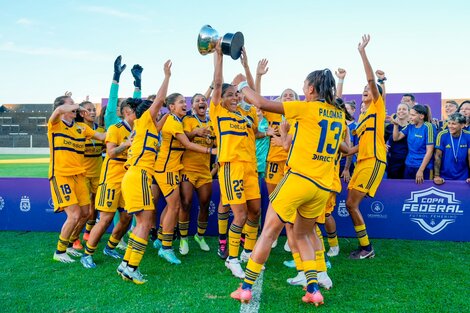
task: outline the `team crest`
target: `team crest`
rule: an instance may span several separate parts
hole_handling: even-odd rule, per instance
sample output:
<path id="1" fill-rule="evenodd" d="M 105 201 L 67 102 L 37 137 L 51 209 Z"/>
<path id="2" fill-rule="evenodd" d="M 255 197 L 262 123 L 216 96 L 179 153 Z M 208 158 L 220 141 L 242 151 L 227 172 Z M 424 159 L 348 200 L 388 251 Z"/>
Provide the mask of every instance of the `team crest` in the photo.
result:
<path id="1" fill-rule="evenodd" d="M 31 207 L 30 200 L 28 196 L 22 196 L 20 202 L 20 209 L 22 212 L 26 212 L 30 211 Z"/>
<path id="2" fill-rule="evenodd" d="M 464 211 L 461 206 L 461 202 L 455 198 L 455 193 L 444 191 L 434 187 L 430 187 L 430 188 L 423 190 L 411 192 L 411 197 L 404 202 L 401 213 L 409 215 L 411 221 L 419 225 L 420 228 L 431 235 L 435 235 L 445 229 L 450 224 L 454 223 L 458 217 L 463 215 Z"/>
<path id="3" fill-rule="evenodd" d="M 342 217 L 348 217 L 349 215 L 349 213 L 346 207 L 345 200 L 341 200 L 338 204 L 338 209 L 337 211 L 339 216 Z"/>
<path id="4" fill-rule="evenodd" d="M 107 204 L 108 208 L 111 207 L 112 203 L 111 201 L 107 201 Z"/>
<path id="5" fill-rule="evenodd" d="M 215 204 L 211 199 L 209 206 L 209 216 L 211 216 L 218 211 L 217 210 L 217 209 Z"/>
<path id="6" fill-rule="evenodd" d="M 71 196 L 67 195 L 64 197 L 66 201 L 69 201 L 70 199 L 70 197 Z"/>
<path id="7" fill-rule="evenodd" d="M 242 193 L 240 192 L 236 192 L 236 195 L 238 199 L 241 199 Z"/>
<path id="8" fill-rule="evenodd" d="M 268 175 L 271 180 L 273 177 L 275 175 L 271 173 Z"/>
<path id="9" fill-rule="evenodd" d="M 82 133 L 82 129 L 81 128 L 77 128 L 77 131 L 80 135 Z"/>

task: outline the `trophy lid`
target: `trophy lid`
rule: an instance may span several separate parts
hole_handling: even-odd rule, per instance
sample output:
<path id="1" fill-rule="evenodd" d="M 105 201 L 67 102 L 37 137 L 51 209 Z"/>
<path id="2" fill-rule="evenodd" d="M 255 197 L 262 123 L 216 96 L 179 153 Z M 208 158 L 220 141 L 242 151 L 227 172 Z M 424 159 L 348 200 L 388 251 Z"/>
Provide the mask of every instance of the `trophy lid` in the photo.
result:
<path id="1" fill-rule="evenodd" d="M 242 33 L 241 32 L 237 32 L 234 34 L 228 33 L 224 35 L 222 41 L 221 45 L 222 53 L 225 55 L 230 55 L 232 59 L 236 60 L 240 57 L 242 48 L 244 45 L 244 37 Z"/>

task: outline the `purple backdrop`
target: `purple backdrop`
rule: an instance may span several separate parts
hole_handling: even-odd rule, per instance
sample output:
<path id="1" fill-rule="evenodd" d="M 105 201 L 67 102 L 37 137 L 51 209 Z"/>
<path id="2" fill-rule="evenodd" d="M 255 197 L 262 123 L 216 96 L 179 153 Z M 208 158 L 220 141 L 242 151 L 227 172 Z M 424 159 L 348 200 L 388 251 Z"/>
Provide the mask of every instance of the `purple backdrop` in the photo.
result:
<path id="1" fill-rule="evenodd" d="M 422 104 L 426 104 L 430 106 L 432 111 L 433 117 L 436 118 L 441 119 L 441 92 L 430 92 L 428 93 L 413 93 L 415 96 L 416 102 Z M 400 103 L 403 93 L 391 93 L 386 95 L 386 105 L 388 114 L 396 113 L 396 106 Z M 348 101 L 355 100 L 357 108 L 355 117 L 357 121 L 360 111 L 360 107 L 362 96 L 362 94 L 347 94 L 343 95 L 343 100 Z M 106 106 L 108 102 L 108 98 L 102 98 L 102 107 Z M 191 97 L 186 97 L 186 101 L 189 108 L 190 104 Z M 274 99 L 278 96 L 266 96 L 266 98 Z M 166 112 L 168 110 L 163 107 L 162 111 Z"/>
<path id="2" fill-rule="evenodd" d="M 427 181 L 420 185 L 415 184 L 414 180 L 383 180 L 375 198 L 366 198 L 361 205 L 361 211 L 367 226 L 368 233 L 371 238 L 386 238 L 432 240 L 470 241 L 470 214 L 466 211 L 470 209 L 469 185 L 462 181 L 449 181 L 440 186 L 434 185 L 431 181 Z M 54 214 L 50 193 L 49 180 L 41 178 L 0 178 L 0 230 L 31 231 L 59 231 L 65 219 L 65 213 Z M 345 205 L 347 186 L 343 184 L 343 191 L 337 197 L 337 204 L 333 213 L 337 223 L 338 235 L 344 237 L 355 237 L 354 229 Z M 217 205 L 219 201 L 219 185 L 216 179 L 213 184 L 213 194 L 209 211 L 209 223 L 207 231 L 207 235 L 217 235 Z M 197 200 L 197 195 L 195 195 L 191 214 L 190 233 L 195 234 L 198 205 Z M 262 181 L 262 201 L 263 217 L 268 204 L 267 191 Z M 165 205 L 164 199 L 160 199 L 158 206 L 160 213 Z"/>

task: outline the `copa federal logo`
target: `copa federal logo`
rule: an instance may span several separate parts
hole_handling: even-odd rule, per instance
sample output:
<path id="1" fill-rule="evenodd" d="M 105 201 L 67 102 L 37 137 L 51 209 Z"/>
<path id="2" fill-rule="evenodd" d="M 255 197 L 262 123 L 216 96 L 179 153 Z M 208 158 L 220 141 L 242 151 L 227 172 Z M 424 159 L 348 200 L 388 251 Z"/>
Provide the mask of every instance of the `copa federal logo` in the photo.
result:
<path id="1" fill-rule="evenodd" d="M 434 235 L 440 232 L 450 224 L 454 223 L 458 217 L 464 214 L 463 208 L 460 206 L 461 202 L 455 198 L 455 193 L 453 192 L 444 191 L 434 187 L 430 187 L 430 188 L 423 190 L 411 192 L 410 198 L 406 200 L 402 208 L 402 213 L 407 214 L 412 222 L 416 223 L 425 231 L 431 235 Z"/>

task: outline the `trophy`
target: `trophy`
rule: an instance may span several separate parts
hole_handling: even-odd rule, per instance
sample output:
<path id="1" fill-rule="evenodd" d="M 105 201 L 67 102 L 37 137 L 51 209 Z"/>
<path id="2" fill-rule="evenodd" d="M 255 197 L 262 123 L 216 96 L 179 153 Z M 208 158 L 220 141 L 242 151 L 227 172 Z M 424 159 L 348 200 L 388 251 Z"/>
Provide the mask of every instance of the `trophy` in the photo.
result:
<path id="1" fill-rule="evenodd" d="M 204 25 L 199 32 L 197 44 L 200 54 L 205 55 L 209 54 L 215 51 L 216 44 L 220 38 L 218 32 L 209 25 Z M 223 55 L 230 55 L 232 59 L 236 60 L 240 57 L 242 48 L 244 44 L 244 35 L 240 32 L 233 33 L 235 34 L 229 33 L 225 34 L 222 38 L 221 47 Z"/>

